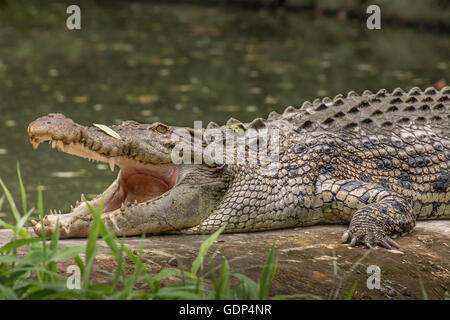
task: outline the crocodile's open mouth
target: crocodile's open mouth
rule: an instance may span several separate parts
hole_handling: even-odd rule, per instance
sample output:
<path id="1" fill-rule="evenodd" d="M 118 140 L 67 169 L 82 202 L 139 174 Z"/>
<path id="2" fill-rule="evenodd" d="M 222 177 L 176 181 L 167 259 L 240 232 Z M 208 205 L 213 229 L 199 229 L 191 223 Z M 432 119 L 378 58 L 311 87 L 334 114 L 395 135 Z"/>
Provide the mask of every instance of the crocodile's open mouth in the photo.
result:
<path id="1" fill-rule="evenodd" d="M 101 195 L 104 199 L 103 213 L 118 210 L 123 206 L 132 205 L 147 202 L 156 198 L 167 192 L 177 184 L 179 173 L 179 166 L 174 164 L 159 164 L 155 165 L 143 163 L 139 161 L 128 158 L 124 156 L 110 157 L 101 154 L 80 143 L 65 143 L 60 140 L 54 140 L 50 137 L 39 137 L 39 139 L 32 139 L 31 142 L 36 149 L 40 143 L 47 141 L 54 148 L 66 153 L 96 161 L 108 163 L 112 172 L 116 165 L 121 168 L 117 178 Z M 72 212 L 87 211 L 88 209 L 83 202 L 72 209 Z M 89 202 L 95 208 L 99 204 L 100 197 Z"/>

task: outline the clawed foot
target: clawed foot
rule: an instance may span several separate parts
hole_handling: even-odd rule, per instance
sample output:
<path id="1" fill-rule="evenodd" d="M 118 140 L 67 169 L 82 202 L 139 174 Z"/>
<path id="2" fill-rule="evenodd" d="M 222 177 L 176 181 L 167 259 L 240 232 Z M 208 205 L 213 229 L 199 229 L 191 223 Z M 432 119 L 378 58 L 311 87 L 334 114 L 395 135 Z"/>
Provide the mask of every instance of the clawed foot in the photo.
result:
<path id="1" fill-rule="evenodd" d="M 394 248 L 399 248 L 399 245 L 393 240 L 383 231 L 380 229 L 361 229 L 357 230 L 355 227 L 351 227 L 346 231 L 345 231 L 341 239 L 342 243 L 348 243 L 353 246 L 360 244 L 364 244 L 368 248 L 373 248 L 374 245 L 379 245 L 388 249 L 391 250 Z"/>

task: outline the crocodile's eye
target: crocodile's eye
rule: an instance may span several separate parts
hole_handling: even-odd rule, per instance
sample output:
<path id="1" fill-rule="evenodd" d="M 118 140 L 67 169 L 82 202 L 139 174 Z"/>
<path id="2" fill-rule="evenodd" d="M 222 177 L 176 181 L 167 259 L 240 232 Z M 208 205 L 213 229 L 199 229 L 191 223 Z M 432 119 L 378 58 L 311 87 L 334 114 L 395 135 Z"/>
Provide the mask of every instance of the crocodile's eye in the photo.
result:
<path id="1" fill-rule="evenodd" d="M 158 124 L 156 128 L 156 132 L 157 131 L 162 134 L 166 133 L 168 131 L 168 127 L 162 124 Z"/>

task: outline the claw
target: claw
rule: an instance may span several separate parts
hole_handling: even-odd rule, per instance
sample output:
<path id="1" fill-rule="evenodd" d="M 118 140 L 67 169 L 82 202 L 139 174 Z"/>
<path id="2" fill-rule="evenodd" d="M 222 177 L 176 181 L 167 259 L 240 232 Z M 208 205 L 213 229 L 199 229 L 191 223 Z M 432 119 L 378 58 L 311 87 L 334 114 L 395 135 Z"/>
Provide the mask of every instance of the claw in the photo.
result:
<path id="1" fill-rule="evenodd" d="M 367 248 L 372 249 L 376 244 L 390 250 L 394 248 L 399 249 L 400 247 L 395 241 L 391 239 L 391 237 L 382 232 L 375 230 L 356 230 L 351 231 L 350 229 L 344 232 L 341 239 L 341 243 L 346 243 L 350 241 L 349 245 L 353 247 L 359 244 L 364 244 Z"/>
<path id="2" fill-rule="evenodd" d="M 397 249 L 401 248 L 400 247 L 395 241 L 388 237 L 386 237 L 385 240 L 391 247 L 390 249 L 392 250 L 392 247 L 395 247 Z"/>
<path id="3" fill-rule="evenodd" d="M 345 231 L 341 239 L 342 244 L 343 243 L 346 243 L 351 235 L 349 230 Z"/>
<path id="4" fill-rule="evenodd" d="M 35 226 L 39 223 L 37 221 L 33 220 L 31 220 L 31 224 L 32 222 L 33 226 Z"/>
<path id="5" fill-rule="evenodd" d="M 386 240 L 382 239 L 379 242 L 379 244 L 386 248 L 386 249 L 391 250 L 392 250 L 392 247 Z"/>

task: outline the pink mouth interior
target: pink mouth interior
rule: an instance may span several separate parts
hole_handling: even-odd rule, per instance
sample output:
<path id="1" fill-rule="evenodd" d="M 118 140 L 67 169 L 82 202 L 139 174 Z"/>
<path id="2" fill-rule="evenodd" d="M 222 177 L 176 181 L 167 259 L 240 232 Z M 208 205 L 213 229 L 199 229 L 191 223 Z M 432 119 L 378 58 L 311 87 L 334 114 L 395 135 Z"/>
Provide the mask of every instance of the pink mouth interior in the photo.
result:
<path id="1" fill-rule="evenodd" d="M 122 204 L 135 203 L 142 203 L 156 198 L 165 193 L 174 187 L 177 181 L 178 175 L 177 167 L 173 165 L 162 165 L 160 166 L 127 166 L 121 167 L 121 171 L 119 175 L 118 187 L 112 196 L 105 205 L 103 212 L 113 211 L 120 208 Z"/>

